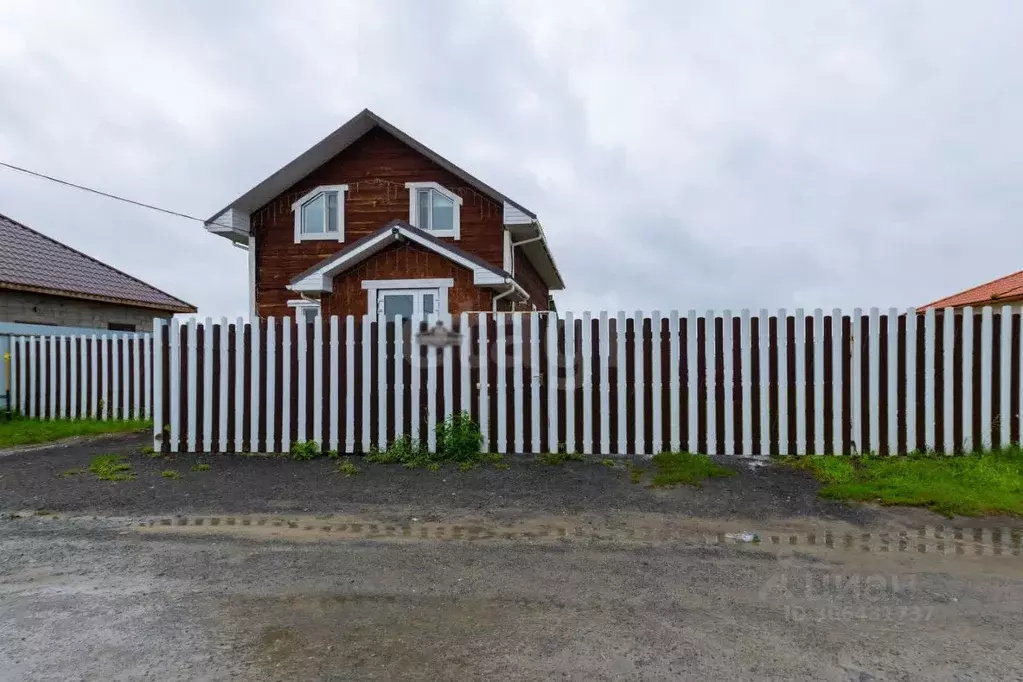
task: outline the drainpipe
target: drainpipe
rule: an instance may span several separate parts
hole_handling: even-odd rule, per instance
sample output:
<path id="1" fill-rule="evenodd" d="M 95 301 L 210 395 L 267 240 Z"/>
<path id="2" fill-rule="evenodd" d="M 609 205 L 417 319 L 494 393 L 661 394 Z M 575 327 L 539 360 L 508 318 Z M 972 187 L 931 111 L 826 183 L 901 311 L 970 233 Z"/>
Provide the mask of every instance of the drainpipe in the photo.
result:
<path id="1" fill-rule="evenodd" d="M 515 247 L 542 240 L 544 239 L 542 234 L 536 237 L 525 239 L 520 241 L 511 243 L 511 273 L 514 277 L 515 271 Z"/>
<path id="2" fill-rule="evenodd" d="M 492 312 L 497 313 L 497 301 L 513 293 L 517 290 L 528 300 L 530 297 L 528 293 L 517 283 L 510 279 L 506 279 L 505 283 L 511 286 L 506 291 L 493 298 L 492 308 Z"/>

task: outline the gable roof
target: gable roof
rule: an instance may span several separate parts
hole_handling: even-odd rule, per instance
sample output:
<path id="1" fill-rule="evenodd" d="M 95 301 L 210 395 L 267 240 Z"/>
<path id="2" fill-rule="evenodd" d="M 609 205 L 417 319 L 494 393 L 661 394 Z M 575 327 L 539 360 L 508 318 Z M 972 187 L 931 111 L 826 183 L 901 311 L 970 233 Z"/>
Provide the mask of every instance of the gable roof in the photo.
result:
<path id="1" fill-rule="evenodd" d="M 196 307 L 181 300 L 5 216 L 0 213 L 0 289 L 17 290 L 155 309 L 161 311 L 196 313 Z"/>
<path id="2" fill-rule="evenodd" d="M 475 255 L 442 241 L 400 219 L 389 222 L 376 231 L 354 242 L 293 278 L 287 288 L 296 291 L 330 291 L 333 276 L 361 262 L 401 239 L 412 241 L 464 267 L 473 271 L 474 283 L 479 286 L 492 286 L 513 285 L 513 278 L 509 273 L 488 263 Z"/>
<path id="3" fill-rule="evenodd" d="M 535 214 L 491 187 L 381 118 L 367 108 L 273 174 L 205 221 L 210 224 L 227 211 L 233 209 L 248 213 L 255 211 L 348 147 L 376 127 L 380 128 L 458 177 L 478 191 L 501 203 L 508 203 L 532 219 L 536 218 Z"/>
<path id="4" fill-rule="evenodd" d="M 922 306 L 921 309 L 970 306 L 992 306 L 1023 301 L 1023 270 L 1003 277 Z"/>

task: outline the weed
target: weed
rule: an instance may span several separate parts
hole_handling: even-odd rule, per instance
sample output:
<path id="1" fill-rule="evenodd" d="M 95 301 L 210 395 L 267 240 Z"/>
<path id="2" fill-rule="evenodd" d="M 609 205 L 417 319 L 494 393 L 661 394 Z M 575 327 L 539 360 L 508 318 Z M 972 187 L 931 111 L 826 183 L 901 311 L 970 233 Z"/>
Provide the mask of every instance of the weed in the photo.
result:
<path id="1" fill-rule="evenodd" d="M 63 472 L 59 475 L 62 478 L 66 478 L 71 477 L 82 474 L 87 473 L 87 469 L 70 469 Z"/>
<path id="2" fill-rule="evenodd" d="M 429 460 L 431 456 L 425 445 L 407 435 L 397 439 L 383 451 L 373 446 L 365 457 L 366 461 L 376 463 L 398 463 L 407 464 L 412 463 L 413 466 L 425 465 Z"/>
<path id="3" fill-rule="evenodd" d="M 493 469 L 501 471 L 508 470 L 511 466 L 505 462 L 493 462 Z"/>
<path id="4" fill-rule="evenodd" d="M 322 453 L 318 444 L 314 441 L 306 441 L 302 442 L 296 442 L 291 445 L 290 452 L 292 459 L 306 461 L 320 457 Z"/>
<path id="5" fill-rule="evenodd" d="M 181 478 L 181 474 L 175 470 L 165 470 L 161 472 L 161 476 L 168 479 L 177 480 Z"/>
<path id="6" fill-rule="evenodd" d="M 886 505 L 922 506 L 950 517 L 957 515 L 972 516 L 994 514 L 1011 514 L 1023 517 L 1023 450 L 1015 447 L 1002 450 L 953 456 L 924 453 L 887 457 L 868 455 L 853 457 L 819 456 L 785 457 L 780 460 L 785 465 L 809 471 L 824 484 L 818 492 L 824 498 L 854 501 L 876 501 Z"/>
<path id="7" fill-rule="evenodd" d="M 653 456 L 653 463 L 656 469 L 651 479 L 651 487 L 657 487 L 684 484 L 700 487 L 707 478 L 725 477 L 735 475 L 735 471 L 726 467 L 721 466 L 710 460 L 706 455 L 683 452 L 676 453 L 666 452 Z"/>
<path id="8" fill-rule="evenodd" d="M 635 467 L 630 465 L 629 470 L 630 479 L 631 483 L 636 484 L 640 483 L 642 479 L 646 472 L 646 469 L 642 468 Z"/>
<path id="9" fill-rule="evenodd" d="M 93 457 L 88 468 L 89 472 L 93 473 L 98 479 L 115 482 L 132 481 L 136 479 L 135 473 L 131 473 L 132 467 L 129 463 L 124 462 L 124 458 L 120 455 L 114 454 L 104 454 Z"/>
<path id="10" fill-rule="evenodd" d="M 479 461 L 481 452 L 482 436 L 479 426 L 472 418 L 468 412 L 460 412 L 450 416 L 436 427 L 437 447 L 439 459 L 450 461 Z"/>
<path id="11" fill-rule="evenodd" d="M 210 471 L 212 468 L 210 464 L 206 463 L 199 463 L 191 466 L 191 471 L 200 472 Z"/>
<path id="12" fill-rule="evenodd" d="M 335 472 L 346 477 L 351 477 L 359 474 L 360 470 L 349 458 L 344 458 L 337 462 L 334 468 Z"/>
<path id="13" fill-rule="evenodd" d="M 426 464 L 426 469 L 432 472 L 437 472 L 440 468 L 440 464 L 437 462 L 430 462 Z"/>
<path id="14" fill-rule="evenodd" d="M 325 453 L 327 458 L 332 459 L 336 459 L 340 456 L 337 450 L 330 450 Z"/>
<path id="15" fill-rule="evenodd" d="M 155 449 L 151 446 L 144 446 L 140 449 L 142 454 L 151 455 L 155 453 Z"/>
<path id="16" fill-rule="evenodd" d="M 478 466 L 478 462 L 470 460 L 466 460 L 459 463 L 458 468 L 460 472 L 467 472 L 474 469 Z"/>
<path id="17" fill-rule="evenodd" d="M 604 457 L 606 458 L 601 459 L 599 463 L 604 466 L 611 468 L 615 468 L 616 464 L 615 460 L 609 457 Z"/>
<path id="18" fill-rule="evenodd" d="M 575 453 L 557 452 L 559 453 L 548 453 L 540 455 L 537 459 L 540 463 L 553 466 L 563 464 L 567 461 L 583 461 L 584 459 L 583 454 Z"/>

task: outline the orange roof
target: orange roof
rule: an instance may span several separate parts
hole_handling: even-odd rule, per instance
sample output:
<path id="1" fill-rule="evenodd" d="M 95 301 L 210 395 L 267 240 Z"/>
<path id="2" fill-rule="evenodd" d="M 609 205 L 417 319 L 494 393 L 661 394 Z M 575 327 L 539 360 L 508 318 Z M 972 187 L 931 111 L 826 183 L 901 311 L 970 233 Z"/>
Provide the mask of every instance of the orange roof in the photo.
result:
<path id="1" fill-rule="evenodd" d="M 1023 301 L 1023 270 L 1015 273 L 938 300 L 921 307 L 921 309 L 934 308 L 995 305 Z"/>

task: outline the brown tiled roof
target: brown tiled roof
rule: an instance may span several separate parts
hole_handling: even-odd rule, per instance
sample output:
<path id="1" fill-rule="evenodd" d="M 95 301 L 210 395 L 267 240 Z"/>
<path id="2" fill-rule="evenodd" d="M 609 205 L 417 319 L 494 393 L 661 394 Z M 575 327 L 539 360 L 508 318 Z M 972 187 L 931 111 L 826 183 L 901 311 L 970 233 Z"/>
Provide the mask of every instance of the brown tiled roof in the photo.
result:
<path id="1" fill-rule="evenodd" d="M 994 306 L 1023 301 L 1023 270 L 988 283 L 983 284 L 928 304 L 921 308 L 936 308 L 974 306 Z"/>
<path id="2" fill-rule="evenodd" d="M 0 289 L 11 289 L 108 302 L 182 313 L 197 312 L 195 307 L 118 270 L 0 214 Z"/>

